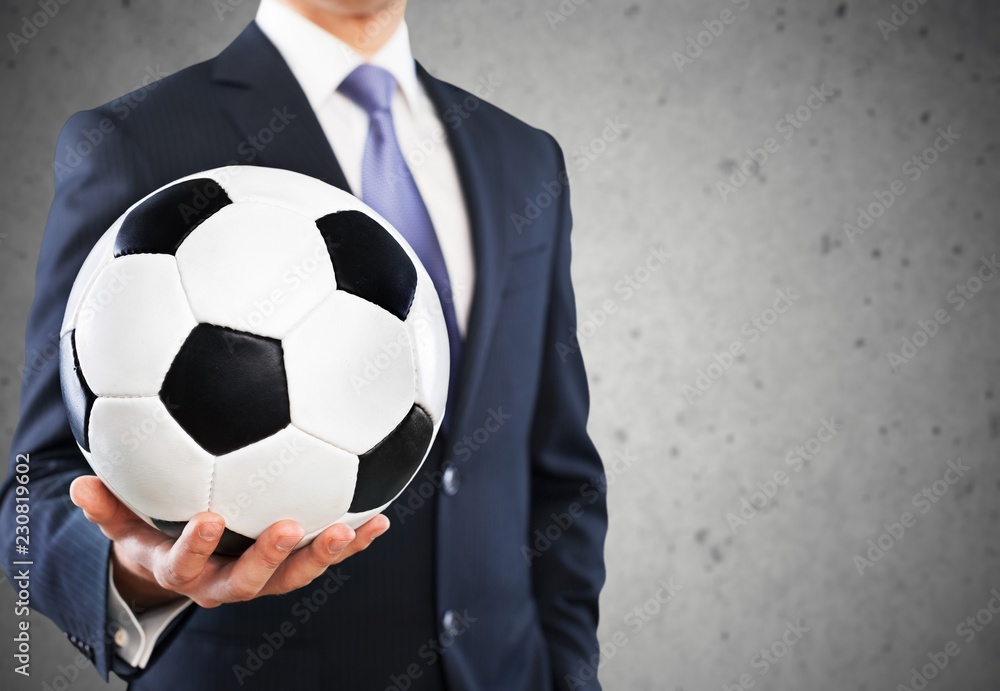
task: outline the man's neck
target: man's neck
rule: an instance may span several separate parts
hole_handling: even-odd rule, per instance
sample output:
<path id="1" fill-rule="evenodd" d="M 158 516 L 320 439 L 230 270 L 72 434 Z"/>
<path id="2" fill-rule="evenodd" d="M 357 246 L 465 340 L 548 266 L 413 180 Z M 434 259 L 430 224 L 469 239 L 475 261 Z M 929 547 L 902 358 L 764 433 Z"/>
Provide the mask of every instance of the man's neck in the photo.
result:
<path id="1" fill-rule="evenodd" d="M 387 43 L 404 19 L 406 2 L 387 2 L 383 8 L 373 13 L 352 15 L 338 13 L 318 7 L 308 0 L 278 0 L 282 3 L 345 43 L 365 59 L 369 58 Z"/>

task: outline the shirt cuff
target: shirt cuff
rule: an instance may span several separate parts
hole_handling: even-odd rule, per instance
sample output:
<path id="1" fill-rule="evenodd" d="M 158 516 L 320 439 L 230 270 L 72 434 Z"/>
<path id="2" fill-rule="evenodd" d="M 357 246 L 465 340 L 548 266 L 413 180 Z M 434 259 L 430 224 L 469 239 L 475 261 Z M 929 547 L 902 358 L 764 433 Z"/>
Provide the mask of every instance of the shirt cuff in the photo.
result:
<path id="1" fill-rule="evenodd" d="M 114 626 L 114 645 L 116 654 L 132 667 L 144 669 L 148 663 L 157 641 L 169 624 L 185 609 L 194 602 L 186 597 L 175 603 L 170 603 L 145 611 L 137 616 L 127 604 L 115 587 L 113 576 L 113 564 L 109 564 L 108 589 L 108 619 Z"/>

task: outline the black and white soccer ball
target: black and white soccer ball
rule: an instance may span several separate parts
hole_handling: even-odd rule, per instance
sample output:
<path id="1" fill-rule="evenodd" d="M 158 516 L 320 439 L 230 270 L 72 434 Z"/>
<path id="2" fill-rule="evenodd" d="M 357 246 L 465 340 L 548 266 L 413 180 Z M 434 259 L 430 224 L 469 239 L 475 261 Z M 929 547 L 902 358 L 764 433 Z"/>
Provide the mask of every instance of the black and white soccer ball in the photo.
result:
<path id="1" fill-rule="evenodd" d="M 177 535 L 196 513 L 214 510 L 228 525 L 218 552 L 240 554 L 268 526 L 281 519 L 295 519 L 306 529 L 303 545 L 336 521 L 357 527 L 384 509 L 414 477 L 438 432 L 446 406 L 449 372 L 448 336 L 438 296 L 430 278 L 410 246 L 383 218 L 350 194 L 312 178 L 284 170 L 241 166 L 216 169 L 178 180 L 139 200 L 103 235 L 85 261 L 70 294 L 59 338 L 62 393 L 75 439 L 96 474 L 136 514 L 168 534 Z"/>

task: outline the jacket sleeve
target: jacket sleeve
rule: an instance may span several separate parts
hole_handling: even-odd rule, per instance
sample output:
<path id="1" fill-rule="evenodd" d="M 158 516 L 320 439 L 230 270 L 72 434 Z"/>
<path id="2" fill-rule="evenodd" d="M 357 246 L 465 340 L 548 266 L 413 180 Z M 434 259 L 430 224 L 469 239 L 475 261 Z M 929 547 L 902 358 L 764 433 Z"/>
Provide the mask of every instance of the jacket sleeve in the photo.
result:
<path id="1" fill-rule="evenodd" d="M 92 471 L 76 445 L 63 404 L 59 380 L 59 333 L 70 289 L 81 266 L 93 245 L 117 217 L 147 192 L 143 165 L 117 118 L 96 110 L 74 114 L 59 135 L 55 161 L 55 193 L 42 241 L 37 267 L 35 296 L 27 322 L 25 364 L 21 379 L 20 418 L 11 444 L 9 473 L 0 491 L 0 533 L 13 536 L 19 515 L 18 503 L 27 503 L 29 542 L 26 554 L 21 554 L 10 540 L 3 541 L 2 565 L 9 576 L 24 568 L 30 569 L 30 608 L 50 618 L 93 663 L 106 680 L 114 649 L 113 626 L 108 617 L 108 578 L 110 542 L 71 502 L 67 491 L 73 478 Z M 18 492 L 28 497 L 28 502 L 17 502 Z M 14 561 L 30 561 L 30 566 L 14 565 Z"/>
<path id="2" fill-rule="evenodd" d="M 598 598 L 605 579 L 604 544 L 607 527 L 607 512 L 603 464 L 586 430 L 590 398 L 583 361 L 578 347 L 567 346 L 570 335 L 576 333 L 576 308 L 570 273 L 570 233 L 572 223 L 568 187 L 560 197 L 559 222 L 555 244 L 543 362 L 531 439 L 532 477 L 532 536 L 537 529 L 542 535 L 555 524 L 561 533 L 548 549 L 532 557 L 534 592 L 547 642 L 555 689 L 601 689 L 596 677 Z M 560 171 L 566 171 L 562 153 L 553 140 Z"/>

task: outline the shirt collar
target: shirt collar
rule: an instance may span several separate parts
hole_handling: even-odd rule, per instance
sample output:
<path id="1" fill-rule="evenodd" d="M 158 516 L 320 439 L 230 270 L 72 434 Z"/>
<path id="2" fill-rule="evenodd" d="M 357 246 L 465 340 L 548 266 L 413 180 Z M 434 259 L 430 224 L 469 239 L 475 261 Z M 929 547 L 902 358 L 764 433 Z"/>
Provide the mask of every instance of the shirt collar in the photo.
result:
<path id="1" fill-rule="evenodd" d="M 339 39 L 277 0 L 261 0 L 256 17 L 257 24 L 282 55 L 314 110 L 334 93 L 344 79 L 365 60 L 356 51 Z M 409 40 L 408 29 L 404 20 L 386 43 L 370 58 L 369 62 L 385 69 L 394 76 L 408 106 L 412 109 L 417 101 L 419 86 Z"/>

